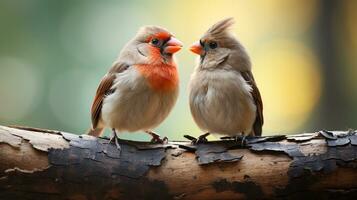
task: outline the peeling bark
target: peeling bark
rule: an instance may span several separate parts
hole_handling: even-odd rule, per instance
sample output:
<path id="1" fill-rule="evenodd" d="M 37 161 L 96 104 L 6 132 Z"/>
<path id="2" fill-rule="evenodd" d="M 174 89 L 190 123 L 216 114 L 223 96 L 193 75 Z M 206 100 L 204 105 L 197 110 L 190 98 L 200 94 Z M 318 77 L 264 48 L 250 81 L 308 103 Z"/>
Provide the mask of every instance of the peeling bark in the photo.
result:
<path id="1" fill-rule="evenodd" d="M 0 199 L 147 199 L 285 199 L 312 198 L 327 199 L 331 198 L 342 199 L 355 198 L 357 194 L 357 161 L 357 135 L 354 131 L 340 132 L 332 132 L 324 131 L 288 136 L 251 137 L 246 139 L 246 145 L 242 146 L 240 141 L 228 138 L 203 144 L 194 145 L 189 142 L 171 142 L 165 145 L 160 145 L 143 142 L 120 140 L 122 150 L 118 151 L 114 145 L 107 145 L 108 140 L 104 138 L 96 138 L 86 135 L 80 136 L 63 132 L 23 127 L 8 127 L 0 126 Z"/>

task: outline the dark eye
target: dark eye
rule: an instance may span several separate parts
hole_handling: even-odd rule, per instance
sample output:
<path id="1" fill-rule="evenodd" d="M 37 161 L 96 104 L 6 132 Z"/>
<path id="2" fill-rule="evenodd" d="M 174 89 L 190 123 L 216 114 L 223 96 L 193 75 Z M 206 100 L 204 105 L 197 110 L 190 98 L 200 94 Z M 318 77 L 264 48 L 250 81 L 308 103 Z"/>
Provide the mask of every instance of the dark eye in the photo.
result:
<path id="1" fill-rule="evenodd" d="M 151 40 L 151 43 L 154 45 L 158 45 L 159 44 L 159 40 L 156 38 L 155 38 Z"/>
<path id="2" fill-rule="evenodd" d="M 216 46 L 218 46 L 216 42 L 209 42 L 209 44 L 208 44 L 211 49 L 214 49 L 218 47 Z"/>

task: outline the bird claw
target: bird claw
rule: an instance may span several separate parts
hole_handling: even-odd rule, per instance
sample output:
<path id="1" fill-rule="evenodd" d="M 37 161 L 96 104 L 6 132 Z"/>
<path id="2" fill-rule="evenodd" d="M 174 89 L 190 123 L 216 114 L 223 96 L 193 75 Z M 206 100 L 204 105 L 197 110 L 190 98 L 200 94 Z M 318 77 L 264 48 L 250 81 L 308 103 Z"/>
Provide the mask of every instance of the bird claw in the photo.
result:
<path id="1" fill-rule="evenodd" d="M 190 140 L 192 144 L 198 144 L 207 143 L 208 141 L 206 137 L 209 135 L 210 135 L 210 133 L 206 133 L 202 135 L 201 135 L 197 138 L 194 137 L 189 135 L 184 135 L 185 138 Z"/>
<path id="2" fill-rule="evenodd" d="M 151 140 L 152 143 L 163 144 L 167 144 L 168 143 L 168 139 L 169 138 L 165 137 L 161 139 L 160 136 L 158 137 L 153 137 Z"/>
<path id="3" fill-rule="evenodd" d="M 197 139 L 195 137 L 188 135 L 184 135 L 183 137 L 189 140 L 193 143 L 196 143 Z"/>
<path id="4" fill-rule="evenodd" d="M 118 150 L 121 151 L 121 146 L 120 146 L 118 137 L 115 137 L 114 142 L 115 140 L 115 144 Z"/>
<path id="5" fill-rule="evenodd" d="M 206 133 L 204 134 L 199 136 L 196 142 L 196 144 L 203 143 L 207 143 L 208 141 L 208 139 L 206 137 L 211 133 Z"/>
<path id="6" fill-rule="evenodd" d="M 241 141 L 240 146 L 245 147 L 247 146 L 247 136 L 246 135 L 244 136 L 243 137 Z"/>
<path id="7" fill-rule="evenodd" d="M 117 146 L 116 147 L 119 151 L 120 153 L 121 151 L 121 147 L 119 143 L 119 139 L 117 135 L 115 130 L 113 129 L 112 135 L 108 143 L 107 144 L 107 148 L 106 148 L 104 153 L 107 153 L 108 146 L 112 143 L 113 143 Z"/>
<path id="8" fill-rule="evenodd" d="M 246 135 L 238 135 L 234 136 L 225 136 L 220 138 L 220 139 L 225 140 L 233 140 L 238 143 L 239 141 L 241 146 L 242 147 L 246 147 L 248 143 L 248 140 Z"/>
<path id="9" fill-rule="evenodd" d="M 160 137 L 161 136 L 156 133 L 151 131 L 147 131 L 145 132 L 149 134 L 153 137 L 152 138 L 150 142 L 152 143 L 161 144 L 167 144 L 168 142 L 168 138 L 166 136 L 161 139 Z"/>
<path id="10" fill-rule="evenodd" d="M 246 135 L 242 136 L 241 135 L 237 135 L 236 137 L 235 135 L 235 140 L 237 143 L 240 139 L 241 143 L 240 144 L 241 146 L 242 147 L 246 147 L 247 145 L 247 136 Z"/>

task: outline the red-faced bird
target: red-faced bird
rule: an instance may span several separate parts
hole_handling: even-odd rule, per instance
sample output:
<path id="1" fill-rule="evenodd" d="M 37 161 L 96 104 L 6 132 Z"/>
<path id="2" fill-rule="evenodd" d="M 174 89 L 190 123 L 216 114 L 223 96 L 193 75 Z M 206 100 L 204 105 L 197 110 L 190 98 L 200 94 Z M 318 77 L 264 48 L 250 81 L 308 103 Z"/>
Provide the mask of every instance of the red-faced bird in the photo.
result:
<path id="1" fill-rule="evenodd" d="M 89 133 L 90 135 L 97 136 L 101 135 L 105 127 L 111 128 L 113 134 L 112 139 L 114 138 L 118 148 L 120 148 L 117 139 L 117 133 L 125 131 L 131 132 L 138 131 L 144 131 L 152 136 L 154 142 L 162 142 L 159 136 L 151 131 L 156 127 L 166 118 L 172 109 L 177 99 L 179 90 L 177 66 L 173 55 L 182 48 L 182 43 L 173 36 L 170 32 L 163 28 L 156 26 L 145 26 L 140 29 L 134 38 L 127 43 L 112 66 L 102 79 L 97 89 L 91 109 L 92 128 Z"/>

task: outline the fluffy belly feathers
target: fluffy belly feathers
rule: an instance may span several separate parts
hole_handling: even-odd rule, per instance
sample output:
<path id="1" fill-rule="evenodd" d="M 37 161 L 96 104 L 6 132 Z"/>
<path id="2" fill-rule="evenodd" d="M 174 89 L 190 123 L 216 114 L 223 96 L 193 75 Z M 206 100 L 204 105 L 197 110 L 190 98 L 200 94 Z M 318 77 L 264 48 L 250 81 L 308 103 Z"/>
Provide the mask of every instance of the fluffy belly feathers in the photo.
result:
<path id="1" fill-rule="evenodd" d="M 256 115 L 256 107 L 250 94 L 251 88 L 239 73 L 233 72 L 229 72 L 222 70 L 214 73 L 207 71 L 201 71 L 194 73 L 190 83 L 191 92 L 190 93 L 190 104 L 191 112 L 195 121 L 200 128 L 205 131 L 227 135 L 236 135 L 240 133 L 250 134 Z"/>
<path id="2" fill-rule="evenodd" d="M 117 74 L 117 77 L 113 86 L 115 88 L 115 92 L 104 99 L 104 102 L 102 110 L 102 121 L 108 126 L 114 128 L 119 131 L 127 131 L 132 132 L 142 130 L 149 130 L 154 128 L 160 124 L 168 115 L 176 101 L 178 93 L 178 88 L 176 87 L 171 90 L 164 91 L 156 91 L 152 89 L 146 77 L 145 77 L 134 67 L 125 72 Z"/>

